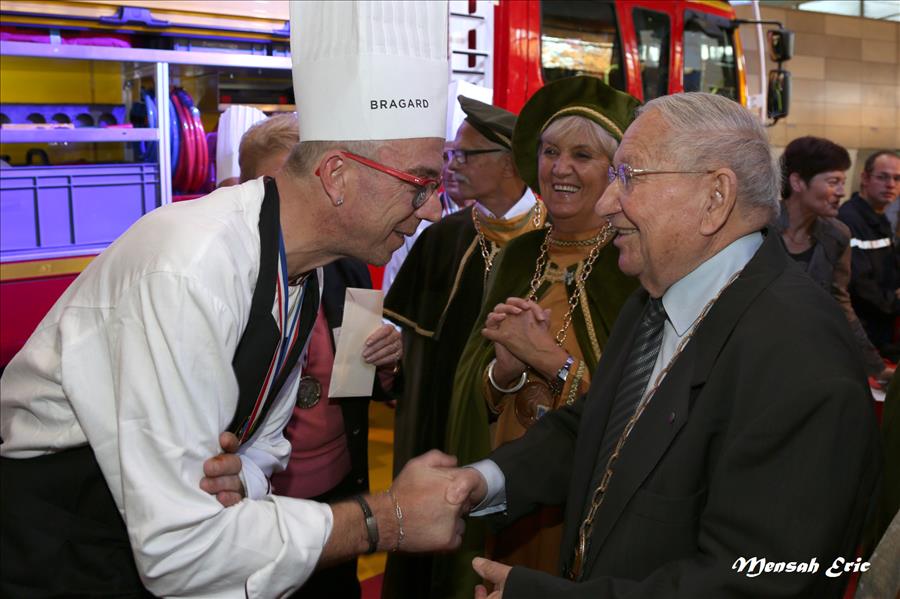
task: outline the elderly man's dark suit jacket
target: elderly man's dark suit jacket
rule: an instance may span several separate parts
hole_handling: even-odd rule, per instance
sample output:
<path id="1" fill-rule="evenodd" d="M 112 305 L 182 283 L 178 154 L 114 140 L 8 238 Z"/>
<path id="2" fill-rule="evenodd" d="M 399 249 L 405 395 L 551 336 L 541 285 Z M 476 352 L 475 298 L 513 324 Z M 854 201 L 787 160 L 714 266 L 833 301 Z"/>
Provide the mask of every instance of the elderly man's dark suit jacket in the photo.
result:
<path id="1" fill-rule="evenodd" d="M 771 233 L 734 284 L 722 294 L 649 404 L 624 447 L 596 521 L 582 583 L 521 568 L 512 568 L 504 593 L 504 599 L 558 597 L 624 598 L 839 597 L 847 579 L 824 576 L 836 557 L 854 558 L 859 533 L 879 472 L 877 433 L 865 376 L 847 323 L 834 301 L 788 258 L 775 234 Z M 647 295 L 640 289 L 626 303 L 615 325 L 588 394 L 571 407 L 545 416 L 523 439 L 498 449 L 492 456 L 506 476 L 507 509 L 503 518 L 514 519 L 541 504 L 566 504 L 561 572 L 568 566 L 586 504 L 593 491 L 589 486 L 609 410 Z M 819 562 L 819 574 L 771 573 L 751 578 L 731 570 L 737 557 L 759 557 L 772 561 Z"/>

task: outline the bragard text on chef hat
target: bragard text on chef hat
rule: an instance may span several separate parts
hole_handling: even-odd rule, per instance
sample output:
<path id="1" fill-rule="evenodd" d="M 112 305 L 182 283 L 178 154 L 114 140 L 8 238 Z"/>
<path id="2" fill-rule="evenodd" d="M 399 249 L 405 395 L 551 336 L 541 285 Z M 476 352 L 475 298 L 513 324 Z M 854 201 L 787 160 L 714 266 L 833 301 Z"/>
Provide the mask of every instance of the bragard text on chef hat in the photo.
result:
<path id="1" fill-rule="evenodd" d="M 291 44 L 294 85 L 301 141 L 329 140 L 338 141 L 444 137 L 449 76 L 448 49 L 449 6 L 446 1 L 367 1 L 346 2 L 291 2 Z"/>

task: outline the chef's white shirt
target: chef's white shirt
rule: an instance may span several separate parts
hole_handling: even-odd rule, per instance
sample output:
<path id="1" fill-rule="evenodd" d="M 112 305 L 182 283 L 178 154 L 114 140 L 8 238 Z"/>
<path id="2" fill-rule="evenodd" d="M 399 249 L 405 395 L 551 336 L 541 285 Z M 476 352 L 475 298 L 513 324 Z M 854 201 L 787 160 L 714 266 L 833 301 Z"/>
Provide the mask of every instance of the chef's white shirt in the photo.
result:
<path id="1" fill-rule="evenodd" d="M 266 481 L 275 468 L 284 469 L 291 449 L 282 432 L 290 416 L 299 379 L 299 367 L 292 372 L 257 433 L 241 448 L 248 499 L 228 509 L 199 487 L 204 461 L 221 452 L 217 438 L 234 417 L 239 392 L 231 362 L 247 322 L 260 263 L 259 215 L 264 193 L 262 178 L 236 187 L 222 188 L 204 198 L 157 209 L 143 217 L 88 266 L 51 309 L 21 351 L 13 358 L 0 381 L 0 453 L 7 458 L 26 458 L 90 444 L 126 524 L 139 573 L 148 590 L 159 596 L 200 597 L 277 597 L 299 587 L 313 571 L 332 528 L 333 515 L 329 505 L 267 494 Z"/>

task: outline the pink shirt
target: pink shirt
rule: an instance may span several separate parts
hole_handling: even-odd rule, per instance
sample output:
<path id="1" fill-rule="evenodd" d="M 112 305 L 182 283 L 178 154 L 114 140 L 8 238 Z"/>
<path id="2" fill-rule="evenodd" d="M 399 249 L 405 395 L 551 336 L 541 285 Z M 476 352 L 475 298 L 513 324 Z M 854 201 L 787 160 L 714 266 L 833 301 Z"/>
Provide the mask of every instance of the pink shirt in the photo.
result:
<path id="1" fill-rule="evenodd" d="M 275 494 L 300 498 L 313 498 L 335 487 L 351 471 L 351 461 L 346 439 L 342 412 L 339 403 L 339 399 L 329 400 L 328 395 L 334 356 L 327 320 L 320 305 L 308 348 L 307 363 L 303 371 L 303 376 L 313 376 L 322 384 L 321 398 L 316 406 L 307 410 L 294 406 L 292 417 L 285 432 L 285 437 L 292 443 L 291 455 L 286 471 L 273 475 L 271 482 Z"/>

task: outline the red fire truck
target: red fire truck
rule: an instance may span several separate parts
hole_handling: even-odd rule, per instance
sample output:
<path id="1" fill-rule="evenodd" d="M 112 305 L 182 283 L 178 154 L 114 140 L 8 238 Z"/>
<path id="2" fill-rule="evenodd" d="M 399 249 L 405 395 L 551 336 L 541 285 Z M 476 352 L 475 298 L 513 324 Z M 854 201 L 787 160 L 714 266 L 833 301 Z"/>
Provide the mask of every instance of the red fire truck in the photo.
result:
<path id="1" fill-rule="evenodd" d="M 2 129 L 0 151 L 14 167 L 0 170 L 0 210 L 4 218 L 0 247 L 0 367 L 8 362 L 66 287 L 96 254 L 146 211 L 178 199 L 171 179 L 186 167 L 177 161 L 179 134 L 177 113 L 165 110 L 172 83 L 189 88 L 206 131 L 214 130 L 219 114 L 230 103 L 252 103 L 269 112 L 292 109 L 285 91 L 291 88 L 286 2 L 161 2 L 74 0 L 63 3 L 8 0 L 0 6 L 3 22 L 0 55 L 4 85 L 0 89 L 0 121 L 7 124 L 16 111 L 33 123 L 44 117 L 66 120 L 65 110 L 52 105 L 79 103 L 65 96 L 82 90 L 72 77 L 80 68 L 93 86 L 121 87 L 122 107 L 65 107 L 89 118 L 91 110 L 126 115 L 138 104 L 156 120 L 136 129 L 76 128 L 49 131 Z M 743 53 L 734 10 L 727 2 L 715 0 L 499 0 L 450 0 L 453 77 L 494 89 L 494 103 L 516 112 L 545 82 L 577 74 L 591 74 L 645 101 L 664 94 L 695 90 L 720 94 L 746 105 L 750 101 Z M 46 151 L 51 164 L 34 173 L 18 165 L 28 143 Z M 139 165 L 134 144 L 150 144 L 152 158 Z M 36 93 L 56 77 L 61 83 L 42 97 Z M 115 178 L 99 179 L 98 166 L 113 168 Z M 99 37 L 108 47 L 91 47 L 84 37 Z M 121 172 L 122 165 L 142 167 L 137 174 Z M 29 79 L 29 71 L 40 71 L 40 79 Z M 73 148 L 86 149 L 73 159 Z M 84 164 L 85 160 L 116 164 Z"/>

